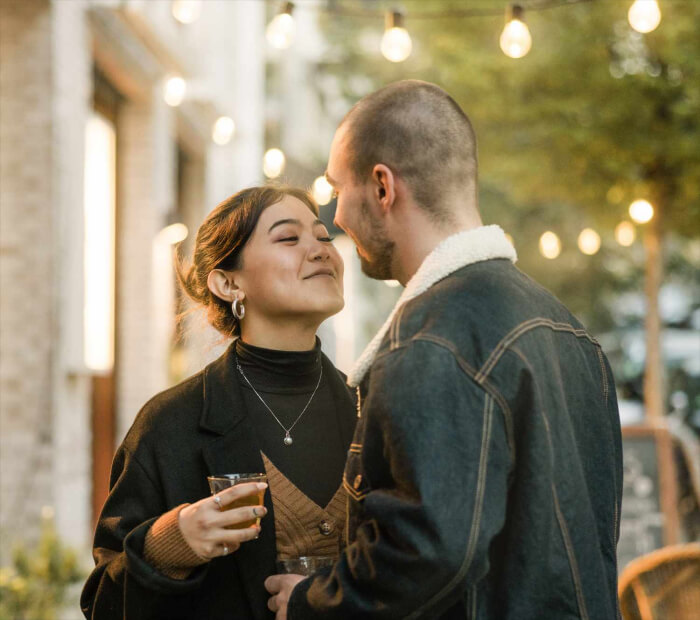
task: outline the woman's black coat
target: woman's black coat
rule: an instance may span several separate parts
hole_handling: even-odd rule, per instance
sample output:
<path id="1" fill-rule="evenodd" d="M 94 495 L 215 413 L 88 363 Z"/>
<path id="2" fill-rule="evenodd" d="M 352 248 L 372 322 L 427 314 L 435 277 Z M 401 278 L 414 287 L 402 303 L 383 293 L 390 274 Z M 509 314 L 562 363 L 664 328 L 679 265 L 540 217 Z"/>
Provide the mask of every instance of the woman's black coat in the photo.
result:
<path id="1" fill-rule="evenodd" d="M 206 619 L 269 620 L 274 616 L 267 609 L 268 596 L 263 584 L 266 577 L 275 573 L 276 552 L 273 508 L 269 492 L 265 494 L 265 505 L 268 510 L 259 539 L 245 543 L 233 554 L 213 560 L 195 569 L 186 580 L 176 580 L 167 577 L 145 562 L 143 552 L 145 536 L 152 523 L 165 512 L 183 503 L 193 503 L 209 495 L 207 476 L 224 473 L 264 471 L 259 442 L 245 410 L 234 363 L 233 343 L 224 354 L 199 373 L 176 386 L 157 395 L 143 407 L 115 456 L 111 472 L 110 491 L 96 529 L 93 553 L 96 564 L 83 589 L 80 607 L 87 618 L 95 620 Z M 353 399 L 341 375 L 324 354 L 322 358 L 324 376 L 328 377 L 338 412 L 345 447 L 350 445 L 356 420 Z"/>

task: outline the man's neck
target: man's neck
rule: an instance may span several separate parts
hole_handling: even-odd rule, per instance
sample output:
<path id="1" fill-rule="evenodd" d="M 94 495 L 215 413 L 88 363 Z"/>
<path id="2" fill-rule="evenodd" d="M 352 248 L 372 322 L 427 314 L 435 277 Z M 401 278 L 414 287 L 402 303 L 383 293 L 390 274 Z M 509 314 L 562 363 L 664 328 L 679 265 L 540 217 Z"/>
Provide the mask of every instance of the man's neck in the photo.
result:
<path id="1" fill-rule="evenodd" d="M 412 216 L 404 219 L 400 228 L 395 236 L 396 242 L 392 265 L 392 271 L 396 279 L 405 287 L 427 257 L 439 244 L 452 235 L 481 226 L 482 224 L 479 218 L 464 218 L 462 221 L 445 226 L 436 225 L 432 220 L 421 212 L 413 212 Z"/>

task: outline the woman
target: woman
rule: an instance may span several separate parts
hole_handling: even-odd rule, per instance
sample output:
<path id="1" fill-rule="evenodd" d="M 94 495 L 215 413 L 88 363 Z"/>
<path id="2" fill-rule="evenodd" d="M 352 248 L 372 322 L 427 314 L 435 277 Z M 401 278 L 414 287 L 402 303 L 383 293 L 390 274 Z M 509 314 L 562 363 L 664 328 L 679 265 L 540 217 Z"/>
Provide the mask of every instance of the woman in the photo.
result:
<path id="1" fill-rule="evenodd" d="M 208 216 L 198 231 L 192 265 L 178 264 L 177 272 L 183 290 L 206 311 L 209 322 L 224 335 L 237 337 L 223 355 L 199 373 L 154 397 L 144 406 L 114 458 L 109 494 L 96 529 L 94 552 L 96 566 L 84 588 L 80 605 L 86 617 L 98 620 L 131 618 L 234 618 L 238 620 L 271 618 L 263 582 L 276 571 L 275 560 L 303 555 L 334 555 L 342 545 L 345 511 L 341 478 L 355 423 L 354 404 L 343 377 L 321 352 L 316 330 L 322 321 L 342 309 L 343 264 L 324 225 L 318 219 L 316 206 L 306 193 L 293 188 L 249 188 L 224 201 Z M 259 493 L 256 483 L 237 486 L 211 497 L 206 478 L 212 474 L 267 472 L 269 485 L 263 505 L 221 511 L 234 497 Z M 229 528 L 262 516 L 261 527 Z"/>

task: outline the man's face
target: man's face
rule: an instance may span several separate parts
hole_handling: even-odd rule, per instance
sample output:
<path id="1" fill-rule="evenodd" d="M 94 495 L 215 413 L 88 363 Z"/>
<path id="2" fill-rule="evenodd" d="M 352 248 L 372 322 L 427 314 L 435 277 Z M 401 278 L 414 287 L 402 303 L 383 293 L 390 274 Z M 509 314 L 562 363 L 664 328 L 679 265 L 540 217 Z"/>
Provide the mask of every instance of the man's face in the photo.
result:
<path id="1" fill-rule="evenodd" d="M 349 165 L 348 141 L 345 127 L 341 126 L 336 132 L 331 148 L 326 175 L 328 182 L 333 186 L 337 200 L 337 205 L 334 223 L 348 234 L 356 245 L 363 272 L 369 277 L 377 279 L 393 279 L 391 264 L 394 250 L 394 242 L 388 237 L 382 220 L 374 214 L 372 201 L 376 201 L 373 190 L 371 179 L 364 183 L 358 183 Z"/>

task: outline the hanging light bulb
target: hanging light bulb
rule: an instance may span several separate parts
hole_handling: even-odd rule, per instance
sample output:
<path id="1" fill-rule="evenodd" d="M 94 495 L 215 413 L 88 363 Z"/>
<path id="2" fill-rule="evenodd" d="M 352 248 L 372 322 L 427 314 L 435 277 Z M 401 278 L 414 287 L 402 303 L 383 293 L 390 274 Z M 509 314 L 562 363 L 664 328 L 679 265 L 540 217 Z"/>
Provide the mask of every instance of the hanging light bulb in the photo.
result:
<path id="1" fill-rule="evenodd" d="M 235 131 L 235 123 L 229 116 L 220 116 L 214 124 L 212 131 L 212 140 L 218 145 L 225 145 L 229 143 Z"/>
<path id="2" fill-rule="evenodd" d="M 500 46 L 503 52 L 508 56 L 516 59 L 525 56 L 530 50 L 532 43 L 532 39 L 528 28 L 524 21 L 524 9 L 519 5 L 515 4 L 510 6 L 507 13 L 506 24 L 500 37 Z"/>
<path id="3" fill-rule="evenodd" d="M 629 213 L 632 220 L 638 224 L 643 224 L 648 222 L 654 217 L 654 208 L 647 200 L 636 200 L 629 206 Z"/>
<path id="4" fill-rule="evenodd" d="M 397 280 L 384 280 L 385 285 L 389 287 L 390 288 L 395 288 L 400 286 L 401 285 L 399 281 Z"/>
<path id="5" fill-rule="evenodd" d="M 661 20 L 661 12 L 657 0 L 635 0 L 628 12 L 628 20 L 632 28 L 638 32 L 643 33 L 649 33 L 657 28 Z"/>
<path id="6" fill-rule="evenodd" d="M 182 24 L 190 24 L 196 21 L 199 17 L 201 13 L 202 4 L 201 0 L 174 0 L 172 3 L 171 10 L 174 18 Z"/>
<path id="7" fill-rule="evenodd" d="M 558 257 L 561 252 L 561 242 L 558 236 L 553 231 L 547 231 L 540 236 L 539 245 L 540 252 L 545 258 L 554 259 Z"/>
<path id="8" fill-rule="evenodd" d="M 319 205 L 325 205 L 329 203 L 333 196 L 333 187 L 328 182 L 324 176 L 320 176 L 315 179 L 312 188 L 312 193 L 315 200 Z"/>
<path id="9" fill-rule="evenodd" d="M 404 26 L 404 16 L 401 12 L 395 11 L 390 11 L 386 13 L 385 30 L 381 43 L 381 52 L 386 59 L 396 63 L 404 61 L 410 56 L 412 49 L 412 43 L 410 35 Z"/>
<path id="10" fill-rule="evenodd" d="M 632 245 L 636 237 L 636 230 L 633 224 L 628 221 L 621 221 L 616 227 L 614 233 L 617 243 L 624 247 L 628 247 Z"/>
<path id="11" fill-rule="evenodd" d="M 590 228 L 582 230 L 578 238 L 578 246 L 581 252 L 587 255 L 593 255 L 597 253 L 601 246 L 601 239 L 599 234 L 594 230 Z"/>
<path id="12" fill-rule="evenodd" d="M 158 238 L 168 244 L 173 245 L 179 243 L 188 237 L 188 229 L 186 225 L 182 223 L 175 223 L 167 226 L 158 232 Z"/>
<path id="13" fill-rule="evenodd" d="M 291 2 L 286 2 L 281 10 L 269 23 L 266 30 L 266 37 L 271 46 L 277 49 L 286 49 L 290 47 L 294 40 L 296 29 L 296 24 L 292 12 L 295 5 Z"/>
<path id="14" fill-rule="evenodd" d="M 286 160 L 284 153 L 280 149 L 272 148 L 265 152 L 263 163 L 263 173 L 269 178 L 277 178 L 283 171 L 285 166 Z"/>
<path id="15" fill-rule="evenodd" d="M 164 90 L 164 98 L 166 103 L 172 107 L 176 107 L 180 105 L 184 99 L 186 92 L 186 83 L 184 79 L 178 76 L 174 76 L 166 79 Z"/>

